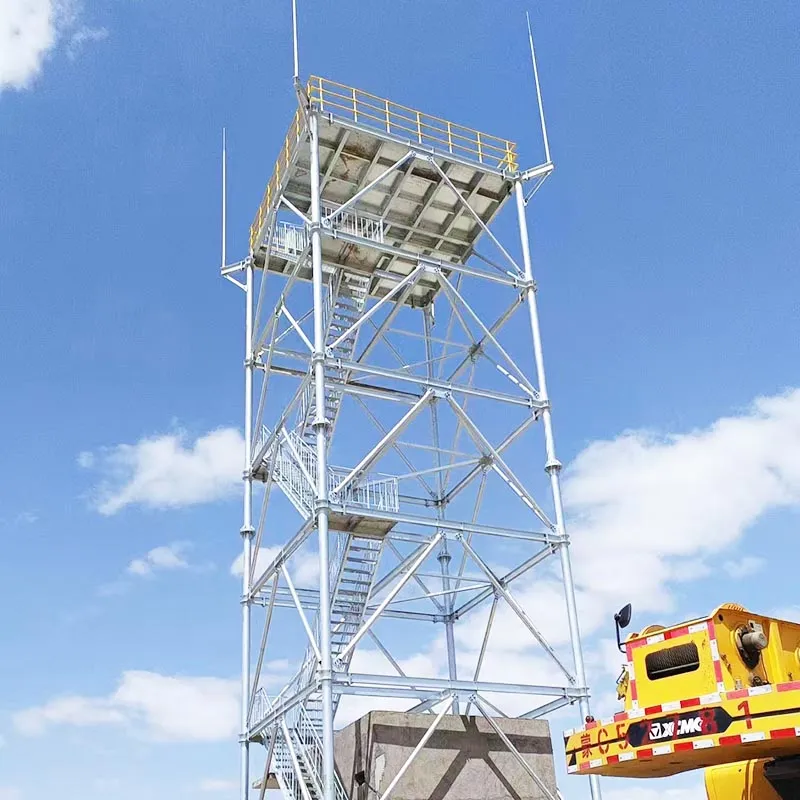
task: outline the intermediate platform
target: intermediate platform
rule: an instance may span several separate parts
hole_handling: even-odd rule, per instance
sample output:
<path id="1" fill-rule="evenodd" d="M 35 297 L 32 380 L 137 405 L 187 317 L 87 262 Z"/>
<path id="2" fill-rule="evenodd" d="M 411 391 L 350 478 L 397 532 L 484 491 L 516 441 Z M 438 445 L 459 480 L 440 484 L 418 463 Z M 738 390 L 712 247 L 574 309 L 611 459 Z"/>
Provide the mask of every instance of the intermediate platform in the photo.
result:
<path id="1" fill-rule="evenodd" d="M 372 277 L 368 294 L 381 297 L 417 266 L 420 255 L 445 265 L 466 263 L 480 238 L 510 196 L 518 167 L 516 143 L 435 117 L 351 87 L 313 76 L 306 87 L 311 109 L 318 114 L 324 264 L 329 268 L 343 267 Z M 250 231 L 250 246 L 257 267 L 286 274 L 295 270 L 299 260 L 298 278 L 311 279 L 308 226 L 288 210 L 292 207 L 309 218 L 311 203 L 309 124 L 305 110 L 298 107 Z M 424 275 L 405 300 L 420 304 L 439 287 Z M 358 194 L 358 201 L 339 210 Z"/>

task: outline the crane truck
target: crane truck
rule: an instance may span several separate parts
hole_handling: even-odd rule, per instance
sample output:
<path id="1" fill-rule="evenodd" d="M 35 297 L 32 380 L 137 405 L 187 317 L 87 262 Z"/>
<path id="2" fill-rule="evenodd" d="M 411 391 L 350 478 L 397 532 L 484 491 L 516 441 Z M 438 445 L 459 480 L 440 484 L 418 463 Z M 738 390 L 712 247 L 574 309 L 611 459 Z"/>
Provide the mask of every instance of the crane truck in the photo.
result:
<path id="1" fill-rule="evenodd" d="M 756 614 L 734 604 L 724 604 L 707 617 L 686 621 L 667 627 L 651 625 L 621 641 L 619 632 L 630 624 L 632 608 L 628 604 L 615 617 L 618 647 L 625 655 L 625 663 L 617 683 L 617 696 L 624 706 L 613 718 L 598 720 L 588 716 L 582 728 L 564 731 L 567 771 L 572 774 L 640 778 L 667 776 L 703 768 L 708 800 L 800 800 L 800 624 Z"/>

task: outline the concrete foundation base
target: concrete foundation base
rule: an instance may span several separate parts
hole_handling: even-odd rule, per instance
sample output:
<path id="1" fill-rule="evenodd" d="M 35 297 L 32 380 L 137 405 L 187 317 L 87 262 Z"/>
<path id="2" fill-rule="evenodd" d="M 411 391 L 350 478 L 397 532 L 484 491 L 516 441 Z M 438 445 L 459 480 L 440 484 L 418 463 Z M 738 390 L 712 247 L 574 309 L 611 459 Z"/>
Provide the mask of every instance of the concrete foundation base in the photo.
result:
<path id="1" fill-rule="evenodd" d="M 392 792 L 392 800 L 541 800 L 547 798 L 484 718 L 450 715 L 443 718 L 438 727 Z M 434 715 L 394 712 L 372 712 L 336 733 L 335 744 L 336 767 L 351 800 L 377 800 L 400 770 L 434 719 Z M 544 721 L 496 718 L 496 722 L 552 794 L 556 795 L 553 753 L 548 723 Z M 355 775 L 363 771 L 366 782 L 360 786 Z"/>

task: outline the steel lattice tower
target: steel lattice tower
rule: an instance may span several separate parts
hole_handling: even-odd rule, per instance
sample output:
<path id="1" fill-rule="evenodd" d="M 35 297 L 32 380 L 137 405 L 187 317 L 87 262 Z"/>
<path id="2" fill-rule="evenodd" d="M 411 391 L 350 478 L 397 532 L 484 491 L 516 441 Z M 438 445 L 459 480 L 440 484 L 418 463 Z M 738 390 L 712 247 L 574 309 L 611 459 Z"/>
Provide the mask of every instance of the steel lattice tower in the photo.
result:
<path id="1" fill-rule="evenodd" d="M 242 799 L 249 797 L 251 743 L 267 748 L 260 795 L 266 791 L 268 774 L 290 800 L 345 800 L 347 795 L 334 770 L 334 721 L 341 702 L 352 695 L 406 700 L 408 709 L 431 714 L 431 732 L 445 713 L 479 713 L 491 721 L 501 697 L 531 697 L 521 716 L 536 718 L 573 703 L 590 715 L 548 395 L 526 217 L 526 201 L 552 172 L 544 125 L 546 163 L 521 170 L 515 144 L 315 76 L 297 90 L 298 106 L 250 233 L 249 257 L 221 272 L 246 292 L 244 522 L 243 529 Z M 514 594 L 516 580 L 559 564 L 573 664 L 567 665 Z M 522 683 L 482 675 L 492 651 L 490 633 L 500 607 L 509 610 L 553 669 Z M 440 674 L 411 675 L 400 666 L 409 643 L 436 632 L 447 661 Z M 282 690 L 270 686 L 267 665 L 294 647 L 296 660 Z M 506 205 L 517 213 L 518 244 L 506 247 L 492 230 Z M 358 651 L 367 644 L 386 659 L 384 672 L 358 671 Z M 310 587 L 297 578 L 316 548 L 320 574 Z M 464 656 L 462 629 L 481 624 L 480 646 Z M 538 480 L 532 453 L 543 452 L 544 472 Z M 515 566 L 500 571 L 492 565 L 510 558 Z M 597 781 L 590 784 L 592 798 L 600 800 Z"/>

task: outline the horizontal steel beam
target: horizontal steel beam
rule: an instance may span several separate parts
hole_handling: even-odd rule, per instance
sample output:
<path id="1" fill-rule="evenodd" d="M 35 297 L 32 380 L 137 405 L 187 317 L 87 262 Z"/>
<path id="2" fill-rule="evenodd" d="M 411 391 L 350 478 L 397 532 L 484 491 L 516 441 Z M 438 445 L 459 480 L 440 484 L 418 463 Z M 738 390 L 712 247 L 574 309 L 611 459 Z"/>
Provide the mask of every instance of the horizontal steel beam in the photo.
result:
<path id="1" fill-rule="evenodd" d="M 413 375 L 402 369 L 397 370 L 340 359 L 326 358 L 325 365 L 330 368 L 339 369 L 346 369 L 353 372 L 406 382 L 452 394 L 460 394 L 494 400 L 528 408 L 545 408 L 548 403 L 532 398 L 529 394 L 514 395 L 428 377 Z"/>
<path id="2" fill-rule="evenodd" d="M 359 508 L 357 512 L 359 517 L 390 521 L 400 524 L 417 525 L 442 530 L 447 538 L 453 538 L 460 533 L 471 533 L 523 541 L 551 544 L 561 543 L 566 538 L 550 531 L 540 532 L 490 526 L 478 523 L 429 517 L 400 512 L 374 511 Z M 332 510 L 353 513 L 353 509 L 348 506 L 339 506 L 331 504 Z M 417 541 L 425 541 L 428 537 L 422 537 Z M 401 539 L 399 535 L 395 538 Z"/>
<path id="3" fill-rule="evenodd" d="M 250 726 L 248 730 L 248 738 L 251 739 L 258 737 L 268 728 L 274 724 L 289 711 L 303 701 L 317 690 L 317 684 L 314 682 L 294 695 L 283 699 L 271 709 L 269 713 L 261 720 Z"/>
<path id="4" fill-rule="evenodd" d="M 323 235 L 361 247 L 373 249 L 384 254 L 410 262 L 423 264 L 428 267 L 440 268 L 448 272 L 455 272 L 478 278 L 519 290 L 527 287 L 527 281 L 522 277 L 509 272 L 508 276 L 495 272 L 489 272 L 466 265 L 429 257 L 412 251 L 381 243 L 374 240 L 349 234 L 340 230 L 322 229 Z"/>
<path id="5" fill-rule="evenodd" d="M 410 697 L 418 697 L 421 690 L 447 691 L 461 693 L 470 693 L 489 692 L 511 694 L 522 694 L 574 698 L 588 697 L 588 689 L 574 686 L 564 686 L 504 683 L 481 681 L 451 680 L 446 678 L 425 678 L 414 676 L 402 676 L 356 673 L 334 672 L 334 682 L 339 685 L 338 691 L 346 695 L 350 687 L 372 689 L 381 692 L 387 687 L 402 688 L 408 687 Z"/>
<path id="6" fill-rule="evenodd" d="M 515 395 L 434 378 L 410 374 L 407 369 L 402 368 L 396 369 L 358 362 L 332 358 L 325 358 L 325 365 L 330 368 L 379 377 L 411 384 L 429 389 L 499 401 L 527 408 L 541 409 L 546 406 L 546 402 L 537 400 L 526 393 Z M 397 394 L 404 398 L 414 397 L 408 402 L 415 402 L 420 398 L 419 394 L 408 393 L 401 390 L 354 382 L 356 386 L 364 387 L 374 391 L 382 391 L 384 395 Z M 280 348 L 275 348 L 275 355 L 293 359 L 304 364 L 310 365 L 311 359 L 310 353 Z M 271 364 L 271 371 L 278 372 L 300 378 L 306 378 L 307 370 L 293 370 L 279 365 Z M 347 391 L 352 384 L 326 379 L 326 385 Z M 263 369 L 260 361 L 256 366 Z"/>
<path id="7" fill-rule="evenodd" d="M 409 621 L 433 623 L 445 622 L 444 615 L 422 612 L 407 611 L 387 608 L 382 611 L 381 618 L 399 619 Z M 279 589 L 276 595 L 275 608 L 290 609 L 296 611 L 296 607 L 285 589 Z M 301 605 L 304 610 L 313 612 L 319 609 L 318 592 L 315 600 L 308 597 L 301 598 Z M 264 606 L 268 604 L 271 594 L 271 590 L 267 590 L 265 594 L 258 597 L 251 602 L 256 605 Z M 365 609 L 365 614 L 373 613 L 377 606 L 370 606 Z"/>

